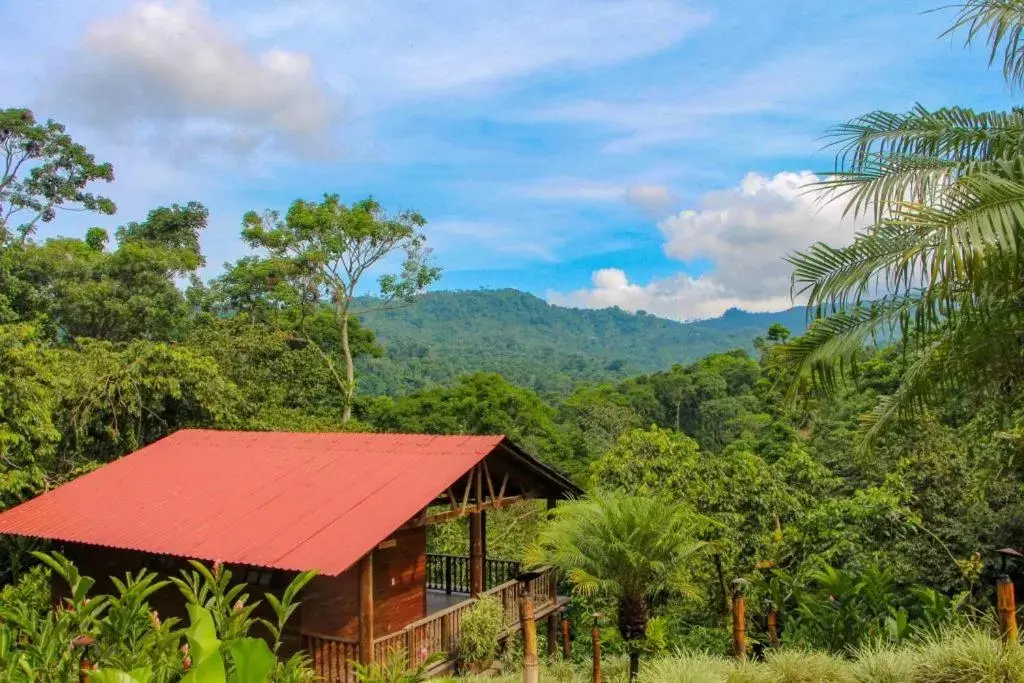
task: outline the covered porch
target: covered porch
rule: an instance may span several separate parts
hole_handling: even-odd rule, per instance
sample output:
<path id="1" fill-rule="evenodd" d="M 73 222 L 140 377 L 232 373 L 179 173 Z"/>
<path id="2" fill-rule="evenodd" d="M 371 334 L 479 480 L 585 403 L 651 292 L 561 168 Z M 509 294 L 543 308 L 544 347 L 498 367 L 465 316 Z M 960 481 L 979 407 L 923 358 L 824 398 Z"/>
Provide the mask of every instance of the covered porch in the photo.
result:
<path id="1" fill-rule="evenodd" d="M 409 624 L 401 629 L 373 640 L 373 661 L 387 661 L 394 651 L 401 651 L 412 668 L 429 655 L 442 654 L 445 658 L 433 668 L 432 673 L 440 673 L 451 667 L 460 636 L 462 619 L 480 598 L 492 597 L 498 600 L 504 610 L 504 619 L 499 637 L 502 641 L 522 628 L 518 606 L 520 597 L 528 595 L 533 597 L 536 621 L 546 620 L 549 648 L 557 641 L 557 626 L 561 614 L 569 603 L 569 598 L 557 594 L 557 575 L 547 567 L 524 574 L 518 562 L 500 559 L 490 559 L 485 562 L 486 589 L 474 597 L 469 590 L 467 570 L 470 564 L 469 556 L 427 554 L 427 568 L 426 616 Z M 359 642 L 323 635 L 305 635 L 304 639 L 317 671 L 325 683 L 347 683 L 355 680 L 353 662 L 358 660 Z"/>
<path id="2" fill-rule="evenodd" d="M 431 673 L 439 673 L 451 667 L 457 651 L 463 618 L 480 598 L 495 598 L 505 612 L 499 642 L 521 629 L 519 603 L 522 596 L 532 597 L 536 621 L 546 620 L 550 645 L 557 642 L 558 619 L 570 600 L 557 592 L 558 578 L 548 567 L 525 572 L 518 561 L 488 556 L 487 515 L 528 500 L 540 510 L 554 507 L 557 499 L 575 491 L 568 483 L 531 459 L 524 458 L 513 448 L 500 448 L 476 464 L 397 531 L 360 560 L 352 573 L 358 573 L 358 638 L 321 629 L 303 629 L 303 641 L 321 678 L 328 683 L 348 683 L 355 680 L 353 661 L 366 665 L 386 661 L 400 650 L 411 668 L 430 655 L 441 654 L 444 658 Z M 427 554 L 425 531 L 432 526 L 462 518 L 468 518 L 468 555 Z M 409 540 L 412 536 L 423 546 L 414 566 L 391 559 L 395 553 L 412 560 Z M 395 619 L 395 604 L 410 605 L 418 601 L 419 615 L 404 607 L 401 618 Z M 401 595 L 387 593 L 396 583 L 408 586 Z"/>

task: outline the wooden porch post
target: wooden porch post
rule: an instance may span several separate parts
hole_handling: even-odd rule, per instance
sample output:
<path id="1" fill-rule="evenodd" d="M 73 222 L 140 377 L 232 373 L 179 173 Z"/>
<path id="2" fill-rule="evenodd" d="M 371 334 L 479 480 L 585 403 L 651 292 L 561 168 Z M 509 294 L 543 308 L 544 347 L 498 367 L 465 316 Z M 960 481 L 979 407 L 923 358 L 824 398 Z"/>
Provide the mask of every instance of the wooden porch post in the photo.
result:
<path id="1" fill-rule="evenodd" d="M 485 589 L 484 582 L 485 549 L 483 535 L 483 512 L 481 508 L 483 501 L 483 475 L 482 468 L 478 467 L 471 473 L 476 493 L 476 510 L 470 513 L 470 594 L 474 596 L 483 593 Z"/>
<path id="2" fill-rule="evenodd" d="M 484 580 L 483 576 L 484 560 L 483 553 L 482 512 L 471 512 L 470 517 L 470 594 L 476 596 L 484 591 Z"/>
<path id="3" fill-rule="evenodd" d="M 554 662 L 556 656 L 558 645 L 558 623 L 559 615 L 556 610 L 548 616 L 547 623 L 547 654 L 549 661 Z"/>
<path id="4" fill-rule="evenodd" d="M 373 549 L 360 560 L 359 571 L 359 661 L 363 666 L 372 664 L 374 660 L 374 597 L 373 574 Z"/>

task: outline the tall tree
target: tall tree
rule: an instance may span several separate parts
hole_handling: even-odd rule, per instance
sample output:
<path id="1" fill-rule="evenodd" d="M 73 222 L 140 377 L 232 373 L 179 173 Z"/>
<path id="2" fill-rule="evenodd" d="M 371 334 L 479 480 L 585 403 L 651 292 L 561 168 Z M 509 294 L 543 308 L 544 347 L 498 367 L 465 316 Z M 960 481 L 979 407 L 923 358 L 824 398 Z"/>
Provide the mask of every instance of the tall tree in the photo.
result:
<path id="1" fill-rule="evenodd" d="M 919 414 L 922 405 L 966 390 L 996 394 L 1015 390 L 1024 378 L 1021 332 L 1024 327 L 1024 253 L 1020 249 L 1024 231 L 1024 110 L 977 112 L 959 106 L 932 110 L 919 106 L 906 113 L 872 112 L 834 130 L 838 149 L 836 174 L 824 183 L 825 198 L 845 202 L 848 212 L 869 224 L 849 246 L 836 248 L 820 242 L 792 257 L 794 290 L 807 293 L 816 320 L 805 335 L 789 343 L 784 351 L 800 370 L 809 370 L 819 385 L 830 391 L 851 375 L 866 343 L 877 338 L 904 340 L 908 364 L 896 392 L 880 401 L 867 422 L 867 437 L 871 440 L 892 417 Z M 994 60 L 1004 48 L 1004 72 L 1012 85 L 1024 84 L 1024 54 L 1019 47 L 1024 26 L 1024 4 L 1015 0 L 973 0 L 963 5 L 953 29 L 967 28 L 967 44 L 986 38 Z"/>
<path id="2" fill-rule="evenodd" d="M 611 600 L 617 611 L 617 627 L 630 652 L 630 681 L 637 679 L 642 642 L 646 635 L 652 604 L 671 596 L 687 595 L 693 592 L 688 573 L 689 562 L 705 547 L 696 534 L 706 522 L 688 508 L 662 499 L 630 496 L 618 493 L 607 493 L 596 497 L 569 502 L 555 509 L 550 523 L 542 529 L 537 544 L 528 550 L 527 561 L 536 565 L 550 565 L 565 572 L 578 594 Z"/>
<path id="3" fill-rule="evenodd" d="M 115 213 L 115 205 L 110 199 L 85 191 L 89 184 L 97 180 L 113 181 L 113 167 L 108 163 L 96 163 L 94 156 L 67 134 L 63 125 L 50 120 L 39 124 L 29 109 L 6 109 L 0 111 L 0 229 L 0 244 L 15 237 L 23 242 L 31 236 L 40 222 L 51 222 L 60 208 L 96 211 L 107 214 Z"/>
<path id="4" fill-rule="evenodd" d="M 359 312 L 355 304 L 359 286 L 368 277 L 371 270 L 380 266 L 396 252 L 402 252 L 404 258 L 398 271 L 379 276 L 379 295 L 368 308 L 377 309 L 410 302 L 440 276 L 440 269 L 431 265 L 421 229 L 427 221 L 418 213 L 410 210 L 390 215 L 372 198 L 345 206 L 337 194 L 327 194 L 321 202 L 295 201 L 283 218 L 276 211 L 250 212 L 244 216 L 242 236 L 251 247 L 266 249 L 270 260 L 280 265 L 300 300 L 330 300 L 340 335 L 340 345 L 344 363 L 344 393 L 346 398 L 343 417 L 346 422 L 350 419 L 355 388 L 353 354 L 349 336 L 351 319 Z"/>

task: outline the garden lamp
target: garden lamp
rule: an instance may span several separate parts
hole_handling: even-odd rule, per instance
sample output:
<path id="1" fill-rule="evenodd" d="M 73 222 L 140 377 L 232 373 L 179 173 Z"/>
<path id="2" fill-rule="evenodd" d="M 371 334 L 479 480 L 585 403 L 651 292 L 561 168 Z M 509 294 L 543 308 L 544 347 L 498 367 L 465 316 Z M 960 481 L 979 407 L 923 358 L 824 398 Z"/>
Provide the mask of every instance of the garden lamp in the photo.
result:
<path id="1" fill-rule="evenodd" d="M 1008 563 L 1011 558 L 1015 559 L 1024 557 L 1024 554 L 1012 548 L 1006 547 L 994 551 L 1001 556 L 1001 573 L 1006 575 L 1008 568 Z"/>

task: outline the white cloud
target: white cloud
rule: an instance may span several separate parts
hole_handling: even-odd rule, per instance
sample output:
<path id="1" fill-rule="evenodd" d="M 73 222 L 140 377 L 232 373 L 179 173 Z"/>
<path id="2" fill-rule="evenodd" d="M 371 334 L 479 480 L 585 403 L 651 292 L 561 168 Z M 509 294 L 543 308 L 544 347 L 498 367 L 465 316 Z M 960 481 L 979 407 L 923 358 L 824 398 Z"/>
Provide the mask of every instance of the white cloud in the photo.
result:
<path id="1" fill-rule="evenodd" d="M 626 273 L 619 269 L 608 268 L 595 271 L 592 277 L 593 287 L 566 293 L 548 292 L 547 297 L 552 304 L 582 308 L 598 308 L 617 307 L 633 312 L 640 310 L 671 319 L 686 320 L 716 317 L 729 308 L 737 307 L 749 310 L 781 310 L 791 305 L 789 295 L 760 298 L 754 301 L 737 297 L 724 286 L 707 277 L 695 278 L 682 274 L 667 278 L 657 278 L 644 285 L 630 282 Z"/>
<path id="2" fill-rule="evenodd" d="M 58 87 L 61 97 L 70 97 L 82 116 L 124 138 L 143 137 L 159 144 L 189 136 L 191 147 L 228 154 L 245 154 L 267 146 L 308 151 L 325 147 L 324 137 L 332 118 L 332 107 L 314 77 L 311 57 L 304 53 L 273 47 L 260 51 L 251 50 L 226 26 L 215 21 L 203 0 L 147 0 L 134 4 L 124 13 L 96 21 L 87 27 L 76 56 L 77 65 Z"/>
<path id="3" fill-rule="evenodd" d="M 638 208 L 651 218 L 660 218 L 666 215 L 678 201 L 667 186 L 658 184 L 643 184 L 627 185 L 617 182 L 600 182 L 565 179 L 541 179 L 520 184 L 512 189 L 516 195 L 535 199 L 592 203 L 625 202 Z"/>
<path id="4" fill-rule="evenodd" d="M 663 185 L 649 185 L 643 184 L 628 188 L 625 193 L 626 200 L 639 208 L 648 215 L 657 218 L 665 215 L 677 201 L 669 189 Z"/>
<path id="5" fill-rule="evenodd" d="M 819 179 L 810 172 L 780 173 L 770 178 L 753 173 L 748 174 L 737 187 L 704 195 L 697 209 L 685 210 L 658 223 L 665 240 L 665 255 L 687 263 L 711 262 L 711 267 L 696 277 L 684 273 L 643 284 L 632 283 L 625 272 L 613 268 L 598 270 L 593 274 L 593 287 L 568 293 L 550 292 L 549 299 L 554 303 L 582 307 L 618 306 L 629 311 L 643 310 L 679 320 L 716 316 L 731 306 L 752 310 L 777 310 L 790 305 L 790 266 L 782 257 L 818 241 L 839 244 L 849 243 L 855 232 L 854 222 L 843 217 L 840 204 L 820 204 L 811 185 Z"/>
<path id="6" fill-rule="evenodd" d="M 499 3 L 470 0 L 431 2 L 408 0 L 353 0 L 343 3 L 320 0 L 297 0 L 247 12 L 239 18 L 253 36 L 298 35 L 338 54 L 336 80 L 350 92 L 372 91 L 388 98 L 460 89 L 553 69 L 582 68 L 614 63 L 657 52 L 675 43 L 694 28 L 707 23 L 708 15 L 695 11 L 683 0 L 593 0 L 570 2 L 563 0 L 513 0 Z"/>

